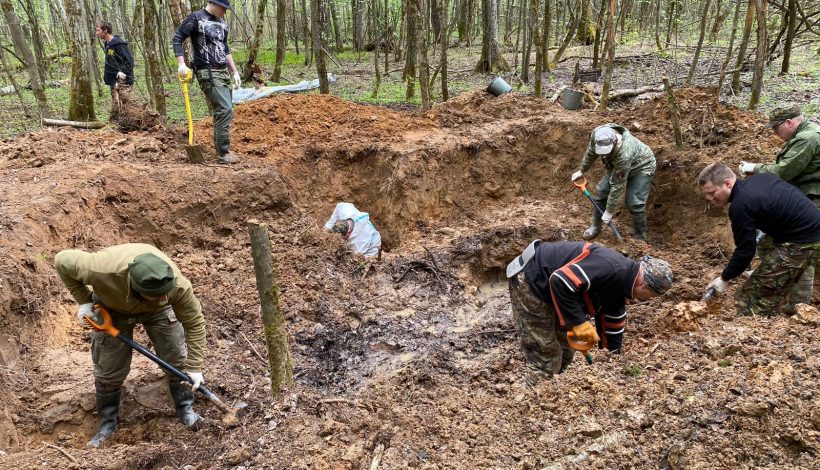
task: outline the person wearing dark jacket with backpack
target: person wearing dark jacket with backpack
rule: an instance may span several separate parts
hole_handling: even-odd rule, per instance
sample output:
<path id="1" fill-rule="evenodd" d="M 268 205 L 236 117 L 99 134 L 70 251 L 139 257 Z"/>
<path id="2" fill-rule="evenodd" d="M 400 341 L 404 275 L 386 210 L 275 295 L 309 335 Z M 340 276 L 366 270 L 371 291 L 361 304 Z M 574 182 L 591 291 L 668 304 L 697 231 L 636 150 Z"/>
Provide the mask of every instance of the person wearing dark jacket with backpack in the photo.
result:
<path id="1" fill-rule="evenodd" d="M 95 33 L 98 38 L 104 41 L 103 49 L 105 54 L 104 71 L 103 77 L 104 83 L 110 87 L 112 103 L 110 119 L 115 119 L 121 110 L 131 99 L 131 93 L 134 80 L 134 60 L 128 47 L 128 43 L 120 37 L 112 34 L 112 24 L 106 21 L 98 21 L 95 28 Z"/>
<path id="2" fill-rule="evenodd" d="M 673 276 L 670 265 L 665 261 L 649 256 L 634 261 L 609 248 L 595 244 L 570 241 L 545 243 L 536 240 L 507 266 L 507 272 L 513 317 L 523 347 L 527 372 L 525 378 L 528 385 L 534 386 L 542 379 L 564 371 L 570 363 L 574 354 L 567 341 L 567 332 L 572 331 L 578 341 L 597 345 L 614 353 L 621 349 L 626 321 L 626 303 L 631 300 L 646 300 L 663 294 L 672 286 Z"/>

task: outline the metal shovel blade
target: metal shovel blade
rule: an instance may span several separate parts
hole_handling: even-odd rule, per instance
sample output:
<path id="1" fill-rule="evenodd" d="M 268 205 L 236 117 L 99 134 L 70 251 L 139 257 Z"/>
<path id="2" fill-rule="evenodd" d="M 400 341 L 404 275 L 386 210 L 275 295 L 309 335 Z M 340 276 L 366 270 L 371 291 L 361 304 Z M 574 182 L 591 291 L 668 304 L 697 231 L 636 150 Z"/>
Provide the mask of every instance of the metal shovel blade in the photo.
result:
<path id="1" fill-rule="evenodd" d="M 188 158 L 191 163 L 203 163 L 205 161 L 201 146 L 197 145 L 186 145 L 185 148 Z"/>

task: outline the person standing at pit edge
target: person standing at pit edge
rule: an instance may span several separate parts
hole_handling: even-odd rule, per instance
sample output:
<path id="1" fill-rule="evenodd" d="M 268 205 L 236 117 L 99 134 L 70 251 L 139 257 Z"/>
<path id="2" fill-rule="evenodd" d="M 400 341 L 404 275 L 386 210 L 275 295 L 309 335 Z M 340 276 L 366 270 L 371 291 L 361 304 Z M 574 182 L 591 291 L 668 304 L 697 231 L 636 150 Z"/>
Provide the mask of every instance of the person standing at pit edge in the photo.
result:
<path id="1" fill-rule="evenodd" d="M 193 61 L 192 68 L 213 116 L 214 128 L 214 141 L 218 163 L 227 164 L 238 163 L 239 157 L 230 150 L 230 129 L 233 116 L 232 90 L 240 88 L 241 78 L 233 60 L 228 43 L 228 26 L 223 18 L 227 9 L 234 11 L 229 0 L 209 0 L 205 8 L 191 13 L 182 22 L 174 34 L 172 41 L 173 50 L 178 62 L 178 76 L 185 78 L 191 71 L 185 64 L 183 42 L 190 37 L 193 48 Z"/>
<path id="2" fill-rule="evenodd" d="M 115 120 L 124 106 L 131 100 L 131 94 L 134 81 L 134 60 L 128 47 L 128 43 L 119 36 L 112 34 L 112 24 L 106 21 L 97 21 L 95 29 L 95 36 L 104 41 L 103 49 L 105 56 L 103 80 L 110 87 L 111 97 L 111 109 L 109 120 Z"/>
<path id="3" fill-rule="evenodd" d="M 785 314 L 794 313 L 795 301 L 790 292 L 807 267 L 815 264 L 820 254 L 820 212 L 812 202 L 794 186 L 771 174 L 761 173 L 739 181 L 734 172 L 722 163 L 713 163 L 704 168 L 698 176 L 698 185 L 709 202 L 718 206 L 730 205 L 728 213 L 734 238 L 735 250 L 720 276 L 713 279 L 706 287 L 721 295 L 727 287 L 728 282 L 737 277 L 750 265 L 758 248 L 756 241 L 757 229 L 764 232 L 773 239 L 771 248 L 760 247 L 760 263 L 751 276 L 735 293 L 738 314 L 748 316 L 752 315 L 773 316 L 782 305 Z"/>
<path id="4" fill-rule="evenodd" d="M 186 370 L 194 382 L 193 386 L 183 382 L 175 375 L 165 372 L 178 419 L 187 427 L 194 428 L 200 417 L 193 411 L 194 393 L 204 382 L 202 368 L 206 347 L 205 322 L 200 302 L 194 295 L 192 286 L 169 257 L 152 245 L 134 243 L 113 246 L 93 253 L 77 250 L 64 250 L 55 255 L 55 267 L 60 278 L 79 305 L 77 317 L 83 326 L 88 326 L 84 318 L 89 317 L 99 323 L 92 308 L 94 303 L 101 304 L 110 312 L 114 326 L 127 336 L 132 337 L 135 324 L 142 324 L 160 358 L 176 368 Z M 98 448 L 116 431 L 122 386 L 130 370 L 132 351 L 127 344 L 101 331 L 92 331 L 91 336 L 91 348 L 96 394 L 96 407 L 101 420 L 98 432 L 88 443 L 88 447 Z"/>
<path id="5" fill-rule="evenodd" d="M 597 186 L 594 198 L 604 211 L 602 215 L 593 207 L 592 223 L 583 234 L 584 239 L 591 240 L 598 236 L 603 225 L 608 225 L 621 206 L 625 194 L 626 206 L 632 216 L 635 238 L 646 241 L 647 235 L 646 204 L 651 187 L 651 183 L 656 169 L 656 161 L 653 151 L 645 144 L 635 137 L 625 128 L 617 124 L 609 123 L 594 129 L 588 146 L 580 165 L 580 169 L 571 175 L 571 181 L 577 181 L 590 168 L 596 159 L 600 156 L 605 168 L 605 174 Z"/>
<path id="6" fill-rule="evenodd" d="M 820 211 L 820 126 L 806 119 L 799 106 L 792 104 L 777 107 L 769 113 L 769 120 L 766 127 L 771 129 L 784 143 L 772 164 L 764 164 L 741 161 L 739 169 L 741 175 L 768 173 L 775 175 L 795 186 L 809 198 Z M 806 267 L 801 277 L 793 287 L 790 299 L 795 303 L 810 303 L 814 285 L 815 267 L 813 264 Z M 761 250 L 771 250 L 773 246 L 772 237 L 765 237 L 759 245 Z"/>
<path id="7" fill-rule="evenodd" d="M 506 272 L 514 321 L 524 351 L 526 368 L 525 381 L 530 386 L 534 386 L 541 380 L 563 372 L 572 361 L 574 354 L 567 341 L 567 331 L 571 330 L 579 341 L 617 352 L 621 349 L 627 316 L 625 304 L 629 300 L 646 300 L 667 293 L 673 282 L 673 275 L 670 265 L 665 261 L 647 255 L 636 262 L 611 249 L 596 244 L 570 241 L 546 243 L 536 240 L 508 265 Z"/>

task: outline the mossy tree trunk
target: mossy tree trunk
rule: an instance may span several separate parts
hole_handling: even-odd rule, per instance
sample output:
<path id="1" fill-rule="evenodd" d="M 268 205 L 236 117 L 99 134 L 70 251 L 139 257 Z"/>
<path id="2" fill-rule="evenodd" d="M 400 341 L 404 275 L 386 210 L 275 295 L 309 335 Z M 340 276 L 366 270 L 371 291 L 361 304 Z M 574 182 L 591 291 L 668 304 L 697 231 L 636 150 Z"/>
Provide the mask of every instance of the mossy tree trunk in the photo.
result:
<path id="1" fill-rule="evenodd" d="M 89 40 L 82 15 L 85 10 L 83 4 L 84 0 L 64 0 L 65 7 L 71 34 L 71 50 L 73 59 L 71 73 L 71 80 L 69 100 L 68 119 L 75 121 L 96 121 L 92 88 L 92 78 L 89 73 L 86 61 Z"/>

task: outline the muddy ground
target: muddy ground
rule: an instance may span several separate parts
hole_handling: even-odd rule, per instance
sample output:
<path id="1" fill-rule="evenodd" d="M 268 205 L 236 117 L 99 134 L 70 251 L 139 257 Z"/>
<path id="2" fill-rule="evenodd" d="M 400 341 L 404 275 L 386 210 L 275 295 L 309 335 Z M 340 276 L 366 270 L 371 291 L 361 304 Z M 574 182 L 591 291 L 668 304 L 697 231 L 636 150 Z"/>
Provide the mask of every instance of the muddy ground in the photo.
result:
<path id="1" fill-rule="evenodd" d="M 686 148 L 674 148 L 667 104 L 662 97 L 605 114 L 567 111 L 548 101 L 513 93 L 495 99 L 481 91 L 465 93 L 420 115 L 360 105 L 325 96 L 283 96 L 239 106 L 232 133 L 234 149 L 246 157 L 235 167 L 186 164 L 183 135 L 173 131 L 118 133 L 59 129 L 27 134 L 0 143 L 0 393 L 0 468 L 210 469 L 223 468 L 365 469 L 370 468 L 817 468 L 820 428 L 818 314 L 811 309 L 793 318 L 738 318 L 728 298 L 706 308 L 697 302 L 706 283 L 719 272 L 733 248 L 725 211 L 707 207 L 694 182 L 698 171 L 709 161 L 771 160 L 779 143 L 760 127 L 764 117 L 718 104 L 710 89 L 680 91 Z M 655 150 L 659 162 L 649 208 L 650 243 L 631 241 L 628 217 L 617 217 L 627 241 L 619 245 L 608 233 L 598 240 L 633 257 L 648 253 L 671 260 L 678 280 L 668 296 L 632 307 L 623 354 L 596 353 L 592 366 L 577 359 L 565 374 L 532 390 L 524 386 L 522 361 L 511 319 L 503 269 L 532 239 L 578 239 L 589 220 L 587 201 L 568 183 L 595 124 L 621 122 Z M 52 270 L 53 254 L 67 247 L 95 250 L 114 243 L 151 242 L 170 254 L 193 283 L 207 320 L 206 383 L 228 402 L 247 402 L 238 428 L 223 427 L 218 410 L 201 400 L 194 407 L 207 418 L 202 430 L 190 432 L 177 422 L 161 375 L 153 364 L 137 356 L 126 386 L 117 433 L 106 450 L 84 449 L 96 428 L 88 335 L 73 317 L 77 307 Z M 268 223 L 293 357 L 295 384 L 275 400 L 270 397 L 258 299 L 245 221 L 251 217 Z M 340 248 L 340 239 L 320 229 L 336 203 L 345 200 L 369 212 L 385 240 L 382 260 L 370 269 Z M 201 137 L 211 132 L 205 120 L 196 129 Z"/>

